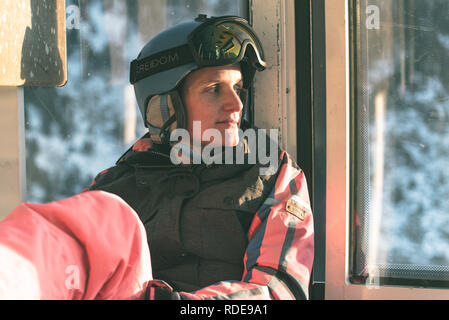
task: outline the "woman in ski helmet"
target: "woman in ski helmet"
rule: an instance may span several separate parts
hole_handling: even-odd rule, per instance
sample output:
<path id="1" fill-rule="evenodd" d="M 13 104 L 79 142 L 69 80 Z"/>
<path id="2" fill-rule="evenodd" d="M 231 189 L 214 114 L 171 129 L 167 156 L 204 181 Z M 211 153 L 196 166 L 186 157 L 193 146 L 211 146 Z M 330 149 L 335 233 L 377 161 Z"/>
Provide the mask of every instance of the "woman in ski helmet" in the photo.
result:
<path id="1" fill-rule="evenodd" d="M 308 287 L 313 260 L 313 225 L 305 175 L 289 155 L 280 149 L 270 150 L 280 161 L 272 173 L 261 174 L 261 163 L 209 165 L 202 161 L 182 165 L 174 164 L 169 155 L 173 144 L 169 135 L 176 129 L 185 129 L 192 135 L 194 121 L 198 121 L 203 127 L 198 139 L 201 147 L 210 141 L 202 134 L 205 129 L 231 132 L 224 147 L 235 148 L 240 141 L 236 136 L 237 128 L 246 129 L 252 126 L 251 121 L 243 121 L 243 114 L 250 109 L 248 95 L 255 73 L 265 69 L 266 64 L 261 43 L 252 27 L 242 18 L 229 16 L 208 18 L 202 14 L 194 21 L 180 24 L 160 33 L 145 45 L 130 67 L 130 81 L 134 86 L 137 101 L 148 133 L 135 144 L 118 160 L 117 165 L 98 175 L 90 189 L 108 191 L 117 194 L 136 210 L 146 229 L 151 256 L 154 281 L 150 284 L 149 297 L 155 299 L 298 299 L 308 298 Z M 245 156 L 257 151 L 253 144 L 246 149 Z"/>

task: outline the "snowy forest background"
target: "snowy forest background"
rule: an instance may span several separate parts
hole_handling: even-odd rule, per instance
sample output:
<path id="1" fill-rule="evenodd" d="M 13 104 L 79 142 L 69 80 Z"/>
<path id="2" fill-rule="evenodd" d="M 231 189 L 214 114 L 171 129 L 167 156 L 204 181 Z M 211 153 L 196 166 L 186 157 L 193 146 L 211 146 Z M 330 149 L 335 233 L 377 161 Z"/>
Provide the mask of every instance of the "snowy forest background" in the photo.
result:
<path id="1" fill-rule="evenodd" d="M 356 271 L 362 273 L 368 259 L 367 254 L 374 238 L 378 244 L 375 260 L 380 268 L 398 268 L 399 273 L 392 272 L 389 276 L 429 277 L 429 272 L 439 271 L 435 279 L 449 281 L 449 51 L 449 1 L 443 0 L 422 1 L 418 0 L 361 0 L 359 8 L 355 52 L 356 59 L 355 96 L 356 167 L 354 198 L 356 202 L 355 211 L 361 227 L 357 230 L 358 246 L 356 256 Z M 376 195 L 376 184 L 382 180 L 381 195 Z M 371 233 L 377 222 L 379 231 L 376 239 Z M 375 12 L 378 8 L 380 18 L 376 27 Z M 375 176 L 380 167 L 384 171 L 380 178 Z M 376 158 L 383 153 L 382 161 L 376 163 Z M 376 219 L 374 210 L 381 208 Z M 383 140 L 381 148 L 377 144 Z"/>

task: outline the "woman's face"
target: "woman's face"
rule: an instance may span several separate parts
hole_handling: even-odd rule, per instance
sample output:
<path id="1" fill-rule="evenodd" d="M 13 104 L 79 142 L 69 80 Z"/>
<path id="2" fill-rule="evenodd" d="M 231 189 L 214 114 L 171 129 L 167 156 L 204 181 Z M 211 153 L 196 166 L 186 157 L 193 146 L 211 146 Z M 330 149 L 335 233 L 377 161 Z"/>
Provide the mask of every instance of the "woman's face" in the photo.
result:
<path id="1" fill-rule="evenodd" d="M 243 84 L 241 71 L 239 66 L 223 66 L 221 67 L 206 67 L 193 72 L 187 78 L 183 88 L 184 96 L 184 101 L 187 112 L 187 120 L 188 125 L 187 129 L 192 139 L 200 141 L 203 146 L 212 142 L 216 145 L 236 146 L 239 140 L 238 131 L 241 120 L 243 106 L 239 96 L 239 92 Z M 203 134 L 209 129 L 217 129 L 222 138 L 221 141 L 214 141 L 214 139 Z M 201 130 L 194 130 L 194 121 L 199 121 L 201 124 Z"/>

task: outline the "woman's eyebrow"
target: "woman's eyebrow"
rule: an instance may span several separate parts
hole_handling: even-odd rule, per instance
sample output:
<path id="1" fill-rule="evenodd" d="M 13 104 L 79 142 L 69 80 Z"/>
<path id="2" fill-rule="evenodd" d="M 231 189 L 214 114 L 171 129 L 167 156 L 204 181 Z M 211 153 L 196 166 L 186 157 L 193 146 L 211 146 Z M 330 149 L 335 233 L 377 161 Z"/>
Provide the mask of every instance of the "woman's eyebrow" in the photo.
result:
<path id="1" fill-rule="evenodd" d="M 218 79 L 205 79 L 207 80 L 203 80 L 198 83 L 198 85 L 205 85 L 213 83 L 218 83 L 221 81 Z"/>
<path id="2" fill-rule="evenodd" d="M 209 78 L 211 79 L 207 79 L 199 81 L 197 85 L 202 86 L 200 85 L 205 85 L 219 83 L 223 81 L 223 79 L 215 78 Z M 236 84 L 238 84 L 243 83 L 243 79 L 239 78 L 235 83 Z"/>

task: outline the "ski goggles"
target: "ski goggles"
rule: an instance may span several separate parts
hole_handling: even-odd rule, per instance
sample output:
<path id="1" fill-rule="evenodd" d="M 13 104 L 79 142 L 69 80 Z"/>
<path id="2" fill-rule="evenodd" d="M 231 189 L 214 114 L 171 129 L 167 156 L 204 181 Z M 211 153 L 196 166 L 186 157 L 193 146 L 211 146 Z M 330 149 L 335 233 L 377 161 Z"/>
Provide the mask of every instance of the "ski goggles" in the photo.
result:
<path id="1" fill-rule="evenodd" d="M 142 59 L 131 61 L 130 80 L 131 84 L 150 76 L 179 66 L 195 62 L 200 67 L 230 65 L 238 63 L 245 59 L 254 68 L 260 71 L 265 69 L 266 65 L 261 44 L 252 27 L 242 18 L 233 16 L 229 16 L 216 18 L 207 18 L 204 16 L 199 16 L 196 21 L 205 21 L 192 31 L 187 38 L 187 44 L 157 53 Z M 249 46 L 253 50 L 248 50 Z"/>

